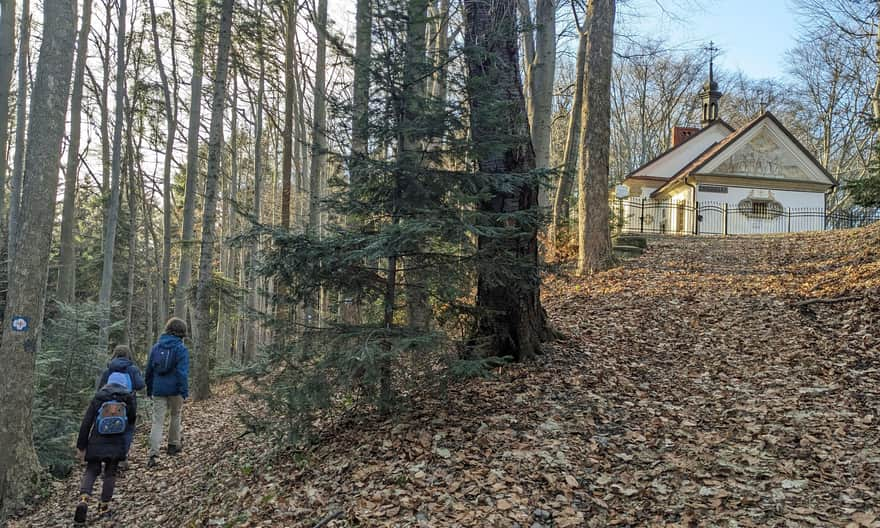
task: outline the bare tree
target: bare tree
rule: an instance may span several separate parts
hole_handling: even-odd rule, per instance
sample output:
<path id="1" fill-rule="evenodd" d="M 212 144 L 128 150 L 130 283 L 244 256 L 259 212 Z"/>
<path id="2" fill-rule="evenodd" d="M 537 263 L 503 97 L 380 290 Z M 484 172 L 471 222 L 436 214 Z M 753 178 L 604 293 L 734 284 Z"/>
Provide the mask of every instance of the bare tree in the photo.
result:
<path id="1" fill-rule="evenodd" d="M 549 233 L 550 243 L 555 250 L 560 228 L 568 222 L 570 198 L 577 165 L 583 95 L 585 76 L 586 55 L 588 40 L 588 35 L 584 26 L 576 22 L 577 29 L 579 34 L 574 91 L 567 130 L 565 146 L 559 182 L 556 187 Z"/>
<path id="2" fill-rule="evenodd" d="M 0 194 L 0 219 L 6 219 L 5 203 L 5 196 L 7 169 L 7 150 L 9 129 L 8 125 L 10 114 L 9 102 L 11 89 L 11 83 L 14 66 L 14 52 L 15 0 L 0 0 L 0 189 L 4 190 Z"/>
<path id="3" fill-rule="evenodd" d="M 588 274 L 607 268 L 613 260 L 610 237 L 608 193 L 608 179 L 610 128 L 610 91 L 613 48 L 613 34 L 616 4 L 616 0 L 595 0 L 590 3 L 588 11 L 588 38 L 585 93 L 582 112 L 580 140 L 581 144 L 578 177 L 578 275 Z"/>
<path id="4" fill-rule="evenodd" d="M 213 86 L 211 122 L 209 131 L 208 160 L 206 176 L 204 209 L 202 221 L 202 231 L 198 278 L 193 316 L 195 322 L 194 387 L 194 399 L 200 400 L 210 397 L 210 381 L 211 353 L 214 342 L 211 338 L 211 324 L 210 307 L 213 276 L 212 272 L 216 226 L 217 194 L 221 169 L 224 117 L 226 97 L 226 81 L 228 73 L 232 33 L 233 0 L 224 0 L 221 8 L 215 75 Z"/>
<path id="5" fill-rule="evenodd" d="M 201 115 L 201 96 L 203 76 L 203 63 L 207 0 L 196 0 L 196 13 L 193 37 L 191 86 L 187 146 L 187 163 L 181 243 L 181 253 L 177 287 L 175 294 L 174 315 L 185 319 L 187 311 L 187 300 L 192 274 L 192 255 L 194 243 L 192 239 L 195 227 L 195 197 L 199 172 L 199 130 Z"/>
<path id="6" fill-rule="evenodd" d="M 528 91 L 527 104 L 532 143 L 535 150 L 537 168 L 546 169 L 550 164 L 552 106 L 556 57 L 556 0 L 535 0 L 535 14 L 533 22 L 530 10 L 529 0 L 518 0 L 519 7 L 524 23 L 528 29 L 523 32 L 524 58 Z M 549 193 L 540 193 L 539 202 L 542 206 L 550 206 Z M 528 27 L 533 26 L 534 30 Z"/>
<path id="7" fill-rule="evenodd" d="M 70 135 L 65 176 L 65 187 L 62 212 L 60 251 L 61 264 L 57 290 L 58 300 L 69 303 L 74 302 L 76 278 L 76 253 L 74 237 L 75 220 L 75 201 L 78 182 L 79 150 L 81 131 L 82 103 L 86 61 L 88 57 L 88 44 L 91 27 L 92 0 L 84 0 L 80 27 L 77 39 L 77 51 L 74 72 L 70 114 L 71 114 Z"/>
<path id="8" fill-rule="evenodd" d="M 163 165 L 163 235 L 162 288 L 159 305 L 160 319 L 167 319 L 170 308 L 170 273 L 171 251 L 171 167 L 173 162 L 175 138 L 177 130 L 177 108 L 176 85 L 173 95 L 168 77 L 166 73 L 158 34 L 156 13 L 154 0 L 150 0 L 149 3 L 154 55 L 161 82 L 166 121 L 166 138 Z M 172 54 L 172 68 L 176 75 L 176 63 L 173 52 L 174 48 L 173 44 L 176 40 L 176 14 L 172 1 L 171 8 L 172 21 L 170 38 Z"/>
<path id="9" fill-rule="evenodd" d="M 30 0 L 23 0 L 19 36 L 18 83 L 16 99 L 16 127 L 15 150 L 10 195 L 8 226 L 8 261 L 9 277 L 11 277 L 12 263 L 15 257 L 16 239 L 19 233 L 19 220 L 21 201 L 25 175 L 25 159 L 27 146 L 25 139 L 27 109 L 29 46 L 30 20 Z"/>
<path id="10" fill-rule="evenodd" d="M 0 519 L 21 505 L 36 480 L 40 469 L 34 449 L 32 435 L 32 410 L 34 395 L 36 354 L 40 346 L 51 240 L 61 152 L 69 95 L 75 38 L 77 1 L 60 1 L 45 2 L 43 13 L 43 32 L 30 111 L 27 140 L 30 149 L 25 168 L 28 175 L 24 185 L 20 235 L 16 239 L 16 259 L 12 262 L 6 308 L 6 321 L 18 321 L 16 325 L 4 324 L 0 352 L 0 360 L 4 366 L 0 374 L 0 458 Z"/>
<path id="11" fill-rule="evenodd" d="M 106 347 L 109 339 L 109 330 L 116 236 L 120 204 L 122 151 L 123 147 L 122 134 L 125 121 L 124 112 L 125 108 L 126 86 L 125 70 L 126 64 L 126 32 L 127 0 L 119 0 L 118 8 L 119 12 L 117 27 L 116 91 L 115 96 L 115 116 L 110 188 L 110 199 L 105 220 L 103 242 L 103 263 L 99 296 L 99 303 L 104 311 L 99 342 L 102 347 Z"/>

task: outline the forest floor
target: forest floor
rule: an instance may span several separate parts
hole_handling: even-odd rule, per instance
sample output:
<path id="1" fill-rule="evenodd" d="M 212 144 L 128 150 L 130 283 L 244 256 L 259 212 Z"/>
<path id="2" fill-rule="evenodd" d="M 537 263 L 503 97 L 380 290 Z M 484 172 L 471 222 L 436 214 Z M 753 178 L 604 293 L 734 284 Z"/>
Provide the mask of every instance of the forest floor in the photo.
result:
<path id="1" fill-rule="evenodd" d="M 643 526 L 880 527 L 880 224 L 866 229 L 774 237 L 657 239 L 644 255 L 588 280 L 564 276 L 547 277 L 544 301 L 553 324 L 566 336 L 550 345 L 538 361 L 499 369 L 492 379 L 457 383 L 445 396 L 418 394 L 409 410 L 389 421 L 366 417 L 339 425 L 317 448 L 297 453 L 271 451 L 265 439 L 243 434 L 236 415 L 251 404 L 227 385 L 213 400 L 185 406 L 185 453 L 175 458 L 163 457 L 160 468 L 145 469 L 145 431 L 137 433 L 131 467 L 120 481 L 114 500 L 118 526 L 156 527 L 185 526 L 314 527 L 329 514 L 341 512 L 327 527 L 492 527 Z M 56 483 L 34 512 L 9 524 L 13 527 L 70 526 L 78 474 Z"/>

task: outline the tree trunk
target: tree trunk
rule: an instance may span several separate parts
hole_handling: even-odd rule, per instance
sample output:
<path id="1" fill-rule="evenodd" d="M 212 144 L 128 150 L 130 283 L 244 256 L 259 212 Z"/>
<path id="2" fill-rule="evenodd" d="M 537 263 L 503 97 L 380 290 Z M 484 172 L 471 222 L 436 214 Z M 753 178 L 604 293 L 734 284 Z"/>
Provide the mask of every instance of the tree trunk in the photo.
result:
<path id="1" fill-rule="evenodd" d="M 556 0 L 536 0 L 535 9 L 534 52 L 527 65 L 529 86 L 528 111 L 531 136 L 535 152 L 536 167 L 540 169 L 550 168 L 552 105 L 555 74 L 556 46 L 556 29 L 555 24 Z M 549 193 L 544 192 L 539 195 L 539 204 L 544 207 L 550 206 Z M 531 30 L 527 36 L 531 41 Z M 527 5 L 528 0 L 520 0 Z"/>
<path id="2" fill-rule="evenodd" d="M 613 46 L 613 34 L 616 0 L 595 0 L 590 3 L 588 15 L 588 36 L 585 91 L 581 128 L 581 156 L 578 175 L 578 275 L 589 274 L 606 269 L 613 263 L 610 234 L 610 218 L 608 180 L 610 133 L 610 86 Z"/>
<path id="3" fill-rule="evenodd" d="M 369 105 L 370 71 L 372 36 L 372 14 L 371 0 L 357 0 L 356 23 L 356 43 L 354 61 L 354 68 L 352 114 L 352 135 L 351 146 L 353 158 L 362 157 L 367 155 L 369 131 Z"/>
<path id="4" fill-rule="evenodd" d="M 427 137 L 425 120 L 421 117 L 427 96 L 427 81 L 433 65 L 427 59 L 426 31 L 428 10 L 428 0 L 410 0 L 408 4 L 406 50 L 403 78 L 402 110 L 401 123 L 402 137 L 399 141 L 398 157 L 404 170 L 416 171 L 423 161 Z M 429 331 L 433 320 L 433 314 L 428 293 L 430 273 L 419 258 L 414 256 L 404 259 L 404 268 L 408 268 L 403 274 L 403 278 L 406 301 L 407 324 L 412 328 L 424 332 Z M 407 177 L 403 187 L 403 201 L 409 201 L 409 193 L 420 195 L 426 192 L 421 186 L 414 188 L 417 184 Z M 423 199 L 430 201 L 434 198 L 429 196 Z"/>
<path id="5" fill-rule="evenodd" d="M 15 0 L 0 0 L 0 191 L 0 219 L 6 219 L 5 192 L 8 160 L 7 155 L 7 146 L 8 142 L 10 109 L 9 105 L 10 97 L 12 76 L 14 67 L 14 52 Z"/>
<path id="6" fill-rule="evenodd" d="M 125 65 L 127 0 L 119 0 L 119 15 L 118 20 L 115 109 L 112 163 L 111 167 L 110 200 L 105 221 L 103 239 L 103 263 L 99 296 L 99 304 L 103 310 L 99 341 L 99 347 L 103 349 L 107 346 L 109 339 L 109 327 L 111 319 L 111 302 L 115 246 L 120 202 L 120 181 L 122 157 L 122 134 L 125 118 L 124 114 L 126 85 L 125 80 Z"/>
<path id="7" fill-rule="evenodd" d="M 317 33 L 317 43 L 314 90 L 312 130 L 311 159 L 309 175 L 309 210 L 308 231 L 313 238 L 319 235 L 319 221 L 320 179 L 324 163 L 326 148 L 325 124 L 326 118 L 326 95 L 325 91 L 326 59 L 327 7 L 327 0 L 318 0 L 318 11 L 314 22 Z"/>
<path id="8" fill-rule="evenodd" d="M 32 414 L 35 361 L 40 342 L 62 142 L 64 135 L 75 40 L 77 1 L 60 1 L 46 2 L 43 12 L 44 29 L 31 104 L 27 140 L 30 150 L 26 163 L 27 179 L 25 183 L 21 213 L 21 232 L 17 240 L 17 258 L 12 262 L 6 309 L 7 316 L 0 345 L 0 364 L 5 365 L 0 380 L 0 465 L 0 519 L 21 505 L 35 483 L 40 470 L 32 441 Z M 27 328 L 14 329 L 10 322 L 14 318 L 26 318 L 29 324 Z"/>
<path id="9" fill-rule="evenodd" d="M 529 135 L 527 115 L 518 69 L 517 30 L 514 0 L 465 0 L 465 45 L 471 51 L 467 57 L 468 87 L 471 121 L 471 129 L 479 170 L 488 176 L 492 198 L 480 205 L 480 209 L 494 216 L 533 210 L 537 209 L 538 185 L 530 181 L 519 184 L 513 193 L 504 191 L 504 181 L 510 173 L 521 175 L 535 169 L 535 158 Z M 511 356 L 518 360 L 528 359 L 539 353 L 541 341 L 547 337 L 546 317 L 540 302 L 540 278 L 538 271 L 537 222 L 495 221 L 509 227 L 516 227 L 528 236 L 496 238 L 483 235 L 478 238 L 478 251 L 484 266 L 497 266 L 497 262 L 515 261 L 527 271 L 509 285 L 488 279 L 487 275 L 498 275 L 498 270 L 478 269 L 477 286 L 478 319 L 473 342 L 482 356 Z"/>
<path id="10" fill-rule="evenodd" d="M 57 291 L 58 300 L 67 303 L 73 303 L 75 296 L 76 272 L 75 225 L 75 201 L 78 182 L 79 152 L 83 90 L 86 61 L 88 54 L 88 43 L 91 25 L 91 16 L 92 0 L 84 0 L 81 25 L 77 38 L 77 48 L 71 99 L 71 120 L 65 180 L 65 187 L 62 214 L 60 249 L 60 267 Z"/>
<path id="11" fill-rule="evenodd" d="M 573 100 L 570 112 L 561 175 L 556 189 L 549 235 L 551 246 L 556 249 L 560 227 L 568 226 L 570 198 L 577 167 L 583 97 L 584 78 L 587 44 L 588 40 L 585 32 L 579 30 L 580 35 L 576 63 L 576 74 Z"/>
<path id="12" fill-rule="evenodd" d="M 111 173 L 111 140 L 109 128 L 109 89 L 111 76 L 110 71 L 112 27 L 112 0 L 104 0 L 104 9 L 105 13 L 102 58 L 102 82 L 99 94 L 100 104 L 100 124 L 102 172 L 102 182 L 101 186 L 102 204 L 104 211 L 104 217 L 106 221 Z"/>
<path id="13" fill-rule="evenodd" d="M 208 154 L 198 280 L 197 284 L 195 308 L 193 314 L 196 330 L 196 339 L 193 365 L 194 383 L 194 398 L 199 401 L 210 397 L 210 374 L 212 350 L 210 306 L 214 249 L 218 181 L 220 176 L 222 152 L 224 116 L 229 53 L 231 45 L 231 31 L 234 0 L 224 0 L 221 11 L 217 53 L 217 61 L 213 86 L 212 111 L 209 134 Z"/>
<path id="14" fill-rule="evenodd" d="M 256 108 L 254 109 L 255 117 L 254 185 L 253 210 L 253 217 L 260 223 L 261 208 L 263 139 L 263 112 L 265 81 L 265 61 L 263 45 L 262 18 L 263 4 L 260 0 L 257 15 L 258 24 L 257 47 L 258 51 L 259 73 Z M 256 263 L 257 244 L 253 243 L 248 249 L 247 283 L 249 312 L 257 311 L 259 299 L 256 274 L 254 270 Z M 256 358 L 257 336 L 257 320 L 252 314 L 248 314 L 247 319 L 246 340 L 243 359 L 245 363 L 251 362 Z"/>
<path id="15" fill-rule="evenodd" d="M 20 207 L 25 174 L 24 170 L 26 149 L 25 134 L 27 127 L 26 115 L 28 86 L 28 70 L 30 19 L 30 0 L 23 0 L 20 26 L 18 84 L 16 99 L 16 127 L 15 150 L 10 195 L 8 227 L 8 278 L 12 278 L 12 266 L 15 256 L 17 238 L 19 234 Z"/>
<path id="16" fill-rule="evenodd" d="M 193 38 L 192 70 L 187 147 L 187 170 L 184 199 L 183 222 L 181 240 L 182 245 L 177 287 L 175 293 L 174 315 L 185 320 L 188 295 L 192 273 L 192 256 L 194 244 L 193 240 L 195 215 L 195 195 L 198 184 L 199 166 L 199 130 L 201 114 L 201 96 L 203 76 L 203 61 L 207 0 L 196 0 L 196 17 Z"/>
<path id="17" fill-rule="evenodd" d="M 291 2 L 287 4 L 286 22 L 285 67 L 284 119 L 282 165 L 282 187 L 281 224 L 285 229 L 290 228 L 290 210 L 293 144 L 294 100 L 295 93 L 293 89 L 294 77 L 294 72 L 296 25 L 296 2 Z"/>
<path id="18" fill-rule="evenodd" d="M 149 4 L 150 12 L 150 18 L 155 58 L 161 81 L 166 119 L 166 137 L 163 167 L 163 234 L 162 287 L 159 303 L 159 317 L 163 320 L 167 320 L 170 307 L 170 272 L 171 250 L 171 195 L 172 191 L 171 182 L 171 172 L 175 139 L 177 128 L 177 108 L 176 97 L 172 97 L 170 86 L 164 66 L 157 28 L 157 21 L 154 0 L 150 0 Z M 172 29 L 171 42 L 175 42 L 176 24 L 176 18 L 172 5 Z"/>
<path id="19" fill-rule="evenodd" d="M 127 102 L 125 110 L 127 122 L 125 168 L 126 173 L 127 199 L 129 218 L 128 264 L 125 321 L 123 342 L 134 350 L 132 340 L 132 327 L 135 292 L 135 264 L 137 252 L 137 186 L 135 180 L 135 170 L 134 155 L 141 150 L 136 149 L 132 138 L 134 133 L 133 128 L 133 117 L 131 103 Z M 141 138 L 144 130 L 139 130 Z"/>
<path id="20" fill-rule="evenodd" d="M 363 170 L 367 169 L 369 128 L 369 104 L 371 49 L 372 43 L 372 11 L 371 0 L 357 0 L 356 17 L 356 35 L 352 105 L 352 133 L 349 169 L 352 184 L 362 179 Z M 345 324 L 359 324 L 361 320 L 361 307 L 353 292 L 345 291 L 340 294 L 339 311 L 340 320 Z"/>

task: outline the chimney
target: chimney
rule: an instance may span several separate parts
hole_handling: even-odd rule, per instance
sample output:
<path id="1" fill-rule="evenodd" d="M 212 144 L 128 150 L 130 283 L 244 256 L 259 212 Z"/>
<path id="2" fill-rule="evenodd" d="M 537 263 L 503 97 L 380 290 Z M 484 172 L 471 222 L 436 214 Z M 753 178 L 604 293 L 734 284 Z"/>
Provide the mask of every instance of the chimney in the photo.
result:
<path id="1" fill-rule="evenodd" d="M 671 149 L 682 143 L 693 135 L 701 130 L 697 128 L 687 127 L 683 127 L 675 126 L 672 130 L 672 140 Z"/>

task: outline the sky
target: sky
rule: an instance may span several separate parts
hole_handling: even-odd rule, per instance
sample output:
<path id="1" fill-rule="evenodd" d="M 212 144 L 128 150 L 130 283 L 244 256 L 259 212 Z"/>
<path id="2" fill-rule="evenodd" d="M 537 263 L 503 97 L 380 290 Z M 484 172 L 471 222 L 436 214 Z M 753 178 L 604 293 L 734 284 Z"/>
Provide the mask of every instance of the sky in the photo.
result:
<path id="1" fill-rule="evenodd" d="M 790 0 L 633 0 L 620 8 L 622 26 L 618 31 L 649 35 L 665 36 L 671 45 L 685 49 L 697 49 L 707 46 L 709 41 L 714 41 L 716 47 L 721 50 L 715 62 L 723 69 L 730 71 L 740 70 L 750 78 L 786 78 L 784 54 L 794 46 L 800 23 Z"/>

